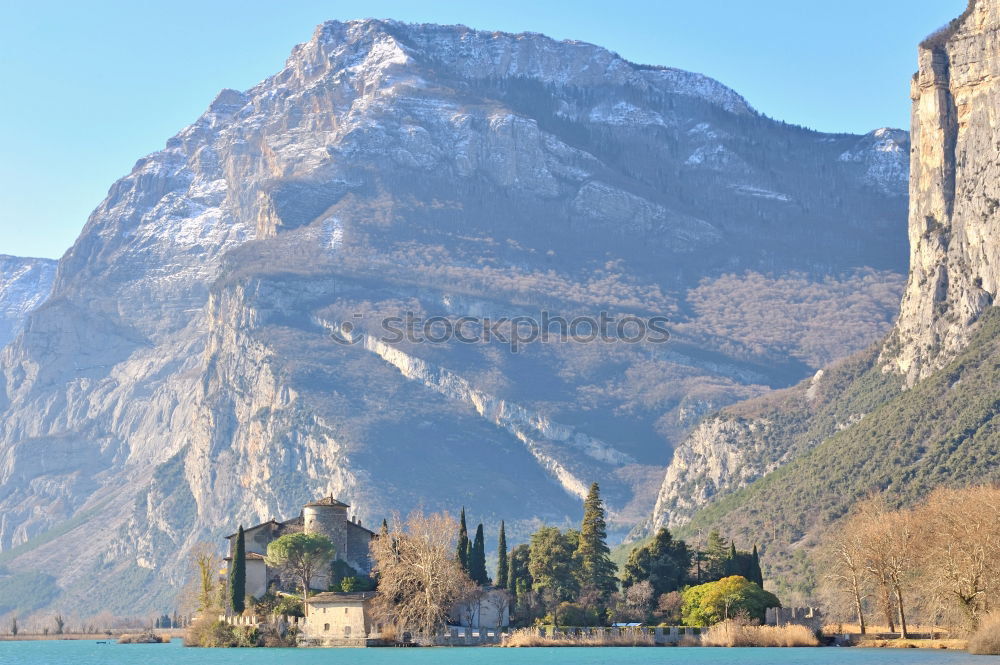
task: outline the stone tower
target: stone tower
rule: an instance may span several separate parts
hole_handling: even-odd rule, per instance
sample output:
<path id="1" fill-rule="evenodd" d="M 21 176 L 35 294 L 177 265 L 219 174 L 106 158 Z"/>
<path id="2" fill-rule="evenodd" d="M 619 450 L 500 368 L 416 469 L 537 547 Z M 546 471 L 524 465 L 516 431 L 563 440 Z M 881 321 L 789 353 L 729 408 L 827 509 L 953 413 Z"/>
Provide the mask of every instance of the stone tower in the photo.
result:
<path id="1" fill-rule="evenodd" d="M 338 552 L 346 552 L 346 525 L 348 521 L 347 511 L 350 506 L 330 496 L 305 504 L 303 511 L 303 529 L 306 534 L 320 534 L 326 536 L 335 546 Z"/>

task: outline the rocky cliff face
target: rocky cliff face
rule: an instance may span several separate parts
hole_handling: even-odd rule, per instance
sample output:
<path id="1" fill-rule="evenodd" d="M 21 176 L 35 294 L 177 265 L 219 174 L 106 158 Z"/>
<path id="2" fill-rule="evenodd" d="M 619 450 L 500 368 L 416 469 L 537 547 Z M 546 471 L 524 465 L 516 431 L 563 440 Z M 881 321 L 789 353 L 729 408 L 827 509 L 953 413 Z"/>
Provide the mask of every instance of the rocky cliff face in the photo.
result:
<path id="1" fill-rule="evenodd" d="M 1000 165 L 997 154 L 996 113 L 1000 99 L 1000 51 L 996 37 L 1000 22 L 1000 8 L 995 1 L 972 2 L 963 16 L 919 46 L 919 70 L 912 82 L 912 146 L 909 226 L 910 272 L 898 323 L 884 355 L 893 368 L 905 374 L 911 384 L 942 366 L 965 346 L 983 310 L 993 304 L 1000 282 L 997 248 L 1000 244 L 997 226 L 1000 204 Z"/>
<path id="2" fill-rule="evenodd" d="M 0 255 L 0 347 L 11 341 L 19 331 L 28 314 L 42 303 L 49 296 L 55 275 L 56 261 L 48 259 L 26 258 L 4 255 Z"/>
<path id="3" fill-rule="evenodd" d="M 929 377 L 964 351 L 997 292 L 1000 238 L 996 227 L 1000 197 L 1000 141 L 997 134 L 998 88 L 1000 5 L 991 0 L 973 0 L 964 14 L 919 46 L 919 69 L 912 82 L 913 113 L 909 218 L 910 272 L 897 323 L 871 365 L 886 374 L 881 384 L 858 370 L 826 400 L 840 415 L 835 420 L 794 398 L 770 413 L 733 421 L 732 410 L 706 419 L 678 448 L 665 477 L 650 524 L 657 526 L 682 524 L 719 496 L 730 494 L 765 474 L 780 459 L 787 462 L 855 423 L 897 395 L 897 376 L 910 388 Z M 864 407 L 845 410 L 845 405 L 858 402 L 857 393 L 882 385 Z M 912 432 L 900 432 L 894 435 L 906 441 Z M 795 433 L 795 428 L 811 432 L 808 438 Z M 816 379 L 800 389 L 813 390 Z M 965 435 L 977 430 L 971 425 Z"/>
<path id="4" fill-rule="evenodd" d="M 183 556 L 198 540 L 216 541 L 236 524 L 295 514 L 306 500 L 329 492 L 350 503 L 365 524 L 396 510 L 471 508 L 490 524 L 504 518 L 515 539 L 543 519 L 556 524 L 578 519 L 580 489 L 599 479 L 618 534 L 649 514 L 672 445 L 705 411 L 794 382 L 813 372 L 822 353 L 847 354 L 887 329 L 901 290 L 906 134 L 882 129 L 867 136 L 826 135 L 764 119 L 733 91 L 699 74 L 632 64 L 594 45 L 448 27 L 360 21 L 321 24 L 310 41 L 295 48 L 282 71 L 246 92 L 223 91 L 204 114 L 114 185 L 60 265 L 52 296 L 3 353 L 0 398 L 0 560 L 9 590 L 59 572 L 53 588 L 82 612 L 98 607 L 129 613 L 166 604 L 189 572 Z M 536 343 L 514 353 L 504 343 L 381 341 L 379 321 L 388 316 L 596 316 L 602 309 L 616 316 L 666 314 L 674 322 L 672 343 Z M 767 301 L 780 341 L 752 315 L 719 304 Z M 351 344 L 330 336 L 352 322 Z M 0 612 L 27 601 L 0 596 Z"/>

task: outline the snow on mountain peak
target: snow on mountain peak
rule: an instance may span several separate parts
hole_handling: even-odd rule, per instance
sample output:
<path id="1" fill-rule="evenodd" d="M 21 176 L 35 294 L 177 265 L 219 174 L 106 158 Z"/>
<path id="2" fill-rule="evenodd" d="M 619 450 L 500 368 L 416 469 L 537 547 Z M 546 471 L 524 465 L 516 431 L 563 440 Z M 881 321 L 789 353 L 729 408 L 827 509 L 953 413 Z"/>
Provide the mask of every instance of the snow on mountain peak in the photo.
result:
<path id="1" fill-rule="evenodd" d="M 319 50 L 346 70 L 361 65 L 383 72 L 391 65 L 421 64 L 439 68 L 444 72 L 463 79 L 500 79 L 516 77 L 533 79 L 545 84 L 568 86 L 615 84 L 668 94 L 677 94 L 700 98 L 733 113 L 753 113 L 752 109 L 743 97 L 715 80 L 703 75 L 669 67 L 639 65 L 621 58 L 618 54 L 590 43 L 574 40 L 558 41 L 538 33 L 510 33 L 475 30 L 461 25 L 409 24 L 393 20 L 366 19 L 345 22 L 329 21 L 319 26 L 310 42 L 297 46 L 289 60 L 289 66 L 298 69 L 302 60 L 316 66 L 315 56 Z M 347 53 L 356 58 L 345 68 L 343 58 Z"/>

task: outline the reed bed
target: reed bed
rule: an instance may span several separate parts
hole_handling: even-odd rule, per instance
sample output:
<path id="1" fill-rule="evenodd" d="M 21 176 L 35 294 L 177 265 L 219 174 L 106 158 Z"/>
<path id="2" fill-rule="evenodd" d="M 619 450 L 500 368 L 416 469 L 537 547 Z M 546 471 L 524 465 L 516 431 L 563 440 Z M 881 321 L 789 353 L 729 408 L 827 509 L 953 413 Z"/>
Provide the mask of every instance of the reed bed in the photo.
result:
<path id="1" fill-rule="evenodd" d="M 980 627 L 971 637 L 968 642 L 968 651 L 973 654 L 984 655 L 1000 655 L 1000 615 L 992 615 L 985 618 L 981 623 Z"/>
<path id="2" fill-rule="evenodd" d="M 592 634 L 565 634 L 540 636 L 536 629 L 523 628 L 515 630 L 503 637 L 500 647 L 598 647 L 621 646 L 633 647 L 642 646 L 655 646 L 654 636 L 647 631 L 636 629 L 631 629 L 596 631 Z"/>
<path id="3" fill-rule="evenodd" d="M 728 620 L 705 629 L 701 637 L 701 646 L 733 647 L 819 647 L 819 641 L 814 633 L 805 626 L 798 625 L 768 626 L 752 625 L 732 620 Z"/>

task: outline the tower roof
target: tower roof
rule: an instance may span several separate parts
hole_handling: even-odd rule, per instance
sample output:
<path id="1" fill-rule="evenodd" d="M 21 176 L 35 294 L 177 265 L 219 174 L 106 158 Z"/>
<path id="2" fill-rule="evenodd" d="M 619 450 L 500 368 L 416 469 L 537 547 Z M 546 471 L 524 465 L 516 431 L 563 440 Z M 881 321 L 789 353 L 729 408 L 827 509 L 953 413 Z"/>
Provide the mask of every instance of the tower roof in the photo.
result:
<path id="1" fill-rule="evenodd" d="M 306 504 L 306 507 L 317 507 L 321 506 L 330 507 L 340 507 L 347 508 L 351 506 L 336 499 L 331 495 Z"/>

